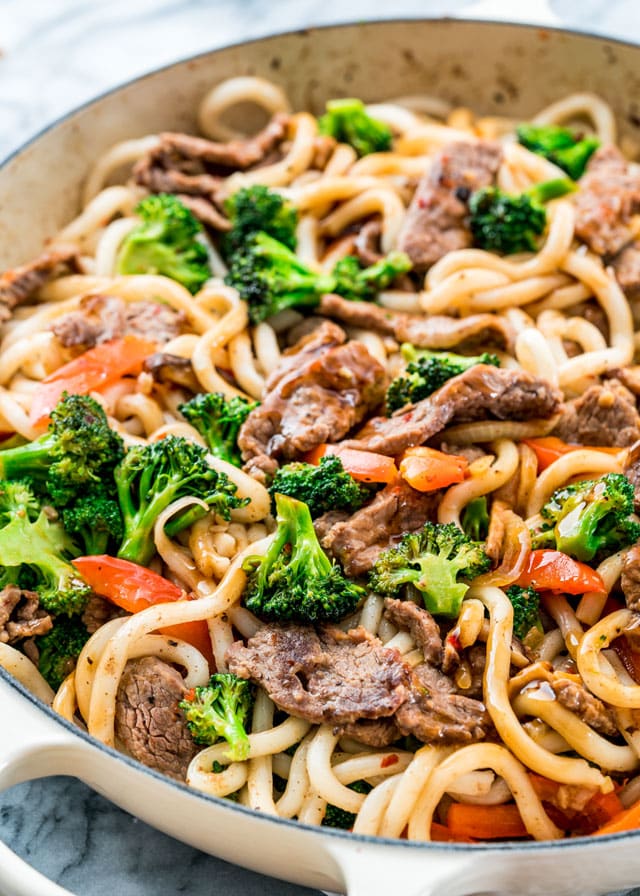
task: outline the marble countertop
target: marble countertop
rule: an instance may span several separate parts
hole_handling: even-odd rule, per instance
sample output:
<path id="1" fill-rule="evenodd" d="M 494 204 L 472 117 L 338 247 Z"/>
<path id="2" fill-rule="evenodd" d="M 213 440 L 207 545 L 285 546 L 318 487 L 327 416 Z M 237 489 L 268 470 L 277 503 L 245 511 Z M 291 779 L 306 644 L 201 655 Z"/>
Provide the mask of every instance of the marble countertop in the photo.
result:
<path id="1" fill-rule="evenodd" d="M 640 41 L 640 9 L 636 0 L 529 0 L 526 4 L 507 0 L 396 0 L 385 7 L 373 0 L 109 0 L 0 0 L 0 159 L 62 113 L 106 89 L 160 65 L 229 42 L 296 27 L 369 18 L 446 15 L 495 18 L 567 26 Z M 0 838 L 38 870 L 80 896 L 150 896 L 161 891 L 166 896 L 187 892 L 194 896 L 216 893 L 222 896 L 277 896 L 304 896 L 312 891 L 270 880 L 199 853 L 163 835 L 109 804 L 82 784 L 64 777 L 18 785 L 0 796 Z"/>

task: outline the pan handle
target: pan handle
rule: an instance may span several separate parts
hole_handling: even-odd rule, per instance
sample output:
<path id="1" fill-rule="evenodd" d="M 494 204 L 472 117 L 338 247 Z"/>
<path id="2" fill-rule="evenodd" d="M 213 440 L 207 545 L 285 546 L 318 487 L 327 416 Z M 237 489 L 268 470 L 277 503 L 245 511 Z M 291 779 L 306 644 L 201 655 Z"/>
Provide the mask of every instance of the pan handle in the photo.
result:
<path id="1" fill-rule="evenodd" d="M 0 792 L 16 784 L 33 779 L 61 774 L 75 776 L 82 766 L 81 757 L 86 759 L 91 747 L 44 712 L 41 705 L 33 699 L 24 695 L 0 675 L 0 705 L 2 709 L 2 722 L 0 726 Z M 0 893 L 4 896 L 73 896 L 70 892 L 51 881 L 31 867 L 0 841 Z"/>

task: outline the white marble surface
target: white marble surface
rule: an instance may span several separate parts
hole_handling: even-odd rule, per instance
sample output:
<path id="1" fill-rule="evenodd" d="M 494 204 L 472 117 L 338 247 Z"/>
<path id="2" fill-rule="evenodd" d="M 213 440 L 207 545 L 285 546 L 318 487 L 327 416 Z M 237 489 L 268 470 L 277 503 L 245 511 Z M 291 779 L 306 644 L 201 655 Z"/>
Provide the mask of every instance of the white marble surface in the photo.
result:
<path id="1" fill-rule="evenodd" d="M 154 67 L 225 43 L 289 28 L 367 18 L 448 14 L 557 24 L 640 41 L 640 5 L 638 0 L 455 0 L 400 0 L 384 5 L 377 0 L 101 0 L 0 0 L 0 159 L 56 117 L 98 93 Z M 31 864 L 79 896 L 139 896 L 189 894 L 301 896 L 310 891 L 266 879 L 211 858 L 166 837 L 120 811 L 76 781 L 60 778 L 17 786 L 0 797 L 0 837 Z"/>

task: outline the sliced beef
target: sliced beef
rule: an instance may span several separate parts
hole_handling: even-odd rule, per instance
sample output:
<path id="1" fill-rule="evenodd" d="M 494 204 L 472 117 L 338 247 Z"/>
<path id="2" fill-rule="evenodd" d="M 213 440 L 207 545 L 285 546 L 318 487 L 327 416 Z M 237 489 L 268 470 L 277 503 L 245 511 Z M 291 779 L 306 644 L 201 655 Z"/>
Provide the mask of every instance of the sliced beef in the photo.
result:
<path id="1" fill-rule="evenodd" d="M 380 641 L 361 628 L 345 633 L 334 626 L 324 626 L 316 630 L 307 626 L 270 624 L 259 630 L 245 645 L 241 642 L 234 643 L 227 652 L 228 670 L 241 677 L 250 679 L 264 688 L 275 703 L 286 712 L 314 723 L 328 722 L 340 726 L 368 719 L 391 717 L 405 699 L 408 670 L 397 651 L 385 648 Z"/>
<path id="2" fill-rule="evenodd" d="M 625 599 L 627 607 L 635 612 L 640 612 L 640 545 L 636 544 L 626 552 L 624 559 L 621 577 L 621 586 Z"/>
<path id="3" fill-rule="evenodd" d="M 451 251 L 467 248 L 471 245 L 471 235 L 466 223 L 468 212 L 468 200 L 472 192 L 492 184 L 495 180 L 502 158 L 502 151 L 499 144 L 486 141 L 471 142 L 456 142 L 446 145 L 435 158 L 429 170 L 420 181 L 406 215 L 398 240 L 398 249 L 408 254 L 416 270 L 424 270 Z"/>
<path id="4" fill-rule="evenodd" d="M 396 721 L 402 734 L 414 736 L 424 743 L 453 744 L 468 743 L 484 739 L 491 728 L 491 719 L 483 703 L 478 700 L 456 694 L 451 680 L 440 671 L 425 663 L 413 668 L 409 697 L 396 713 Z"/>
<path id="5" fill-rule="evenodd" d="M 52 620 L 49 614 L 40 607 L 39 597 L 37 593 L 23 590 L 15 585 L 8 585 L 0 591 L 0 643 L 13 643 L 23 639 L 45 634 L 52 629 Z"/>
<path id="6" fill-rule="evenodd" d="M 582 719 L 589 726 L 603 735 L 615 736 L 619 733 L 611 710 L 606 707 L 604 703 L 585 689 L 581 684 L 569 679 L 558 678 L 549 683 L 559 703 Z"/>
<path id="7" fill-rule="evenodd" d="M 636 442 L 629 450 L 625 464 L 624 473 L 634 487 L 634 505 L 636 513 L 640 512 L 640 442 Z"/>
<path id="8" fill-rule="evenodd" d="M 429 316 L 392 311 L 369 302 L 349 301 L 336 294 L 327 294 L 322 297 L 318 312 L 348 325 L 376 331 L 395 337 L 399 342 L 409 342 L 418 347 L 436 349 L 481 347 L 485 351 L 490 344 L 509 349 L 512 344 L 515 335 L 508 322 L 492 314 L 478 314 L 460 319 L 442 315 Z"/>
<path id="9" fill-rule="evenodd" d="M 6 271 L 0 275 L 0 324 L 9 320 L 15 307 L 29 299 L 59 271 L 66 267 L 77 269 L 78 249 L 74 246 L 58 245 L 44 252 L 32 262 Z"/>
<path id="10" fill-rule="evenodd" d="M 373 566 L 382 550 L 388 547 L 397 536 L 421 528 L 427 520 L 434 517 L 440 497 L 438 492 L 423 494 L 413 489 L 404 482 L 388 485 L 375 496 L 373 500 L 352 515 L 329 512 L 316 520 L 315 525 L 322 547 L 339 560 L 348 576 L 360 576 Z"/>
<path id="11" fill-rule="evenodd" d="M 362 343 L 355 341 L 345 342 L 346 336 L 340 328 L 329 322 L 325 322 L 286 354 L 278 368 L 267 381 L 263 403 L 250 414 L 239 432 L 238 443 L 249 472 L 263 471 L 272 473 L 280 459 L 293 460 L 324 442 L 334 442 L 344 436 L 383 401 L 386 382 L 385 370 Z"/>
<path id="12" fill-rule="evenodd" d="M 89 633 L 93 634 L 106 623 L 116 618 L 120 618 L 129 615 L 128 613 L 111 602 L 96 594 L 92 594 L 89 598 L 82 614 L 82 621 Z"/>
<path id="13" fill-rule="evenodd" d="M 385 617 L 398 628 L 406 630 L 410 633 L 417 646 L 423 651 L 425 660 L 429 665 L 440 666 L 443 658 L 443 645 L 439 628 L 432 615 L 425 609 L 420 607 L 411 600 L 400 600 L 389 598 L 385 599 Z"/>
<path id="14" fill-rule="evenodd" d="M 612 264 L 617 281 L 622 289 L 628 297 L 637 297 L 640 293 L 640 241 L 635 241 L 626 247 L 613 259 Z"/>
<path id="15" fill-rule="evenodd" d="M 580 397 L 569 402 L 563 406 L 560 419 L 552 433 L 565 441 L 586 445 L 627 447 L 640 438 L 640 417 L 637 410 L 634 395 L 615 378 L 590 387 Z"/>
<path id="16" fill-rule="evenodd" d="M 616 147 L 610 145 L 599 148 L 590 159 L 586 172 L 579 182 L 579 189 L 575 197 L 576 217 L 576 233 L 597 255 L 614 256 L 633 240 L 633 232 L 630 225 L 632 216 L 640 210 L 640 176 Z"/>
<path id="17" fill-rule="evenodd" d="M 146 358 L 143 364 L 143 369 L 150 374 L 157 383 L 180 386 L 194 392 L 201 392 L 201 387 L 192 366 L 191 359 L 164 352 L 156 352 Z"/>
<path id="18" fill-rule="evenodd" d="M 282 143 L 286 136 L 289 119 L 288 115 L 278 114 L 254 137 L 221 143 L 188 134 L 171 132 L 161 133 L 158 144 L 134 166 L 133 173 L 136 182 L 154 193 L 173 193 L 178 195 L 204 224 L 218 230 L 229 229 L 229 224 L 217 204 L 217 195 L 222 179 L 233 171 L 244 170 L 260 164 Z"/>
<path id="19" fill-rule="evenodd" d="M 179 335 L 185 322 L 184 312 L 176 311 L 165 303 L 150 301 L 126 302 L 119 297 L 95 294 L 83 297 L 78 310 L 69 313 L 56 320 L 50 327 L 63 346 L 85 350 L 103 342 L 129 334 L 155 341 L 162 344 Z"/>
<path id="20" fill-rule="evenodd" d="M 523 370 L 513 370 L 497 368 L 490 365 L 476 365 L 449 381 L 430 396 L 406 410 L 398 412 L 391 417 L 375 417 L 370 420 L 356 438 L 342 444 L 346 446 L 396 456 L 409 447 L 422 445 L 452 422 L 463 422 L 491 418 L 501 420 L 528 420 L 534 418 L 547 418 L 553 415 L 560 405 L 561 393 L 547 382 Z"/>
<path id="21" fill-rule="evenodd" d="M 366 745 L 379 748 L 388 746 L 400 737 L 400 732 L 393 717 L 387 717 L 378 719 L 362 719 L 340 727 L 341 733 L 354 739 Z"/>
<path id="22" fill-rule="evenodd" d="M 146 657 L 127 663 L 117 693 L 115 724 L 116 735 L 131 756 L 146 765 L 179 780 L 185 780 L 189 763 L 198 750 L 189 732 L 183 715 L 177 705 L 187 692 L 180 674 L 173 668 L 155 657 Z"/>
<path id="23" fill-rule="evenodd" d="M 354 247 L 359 260 L 365 267 L 370 266 L 378 262 L 384 255 L 380 246 L 380 239 L 382 232 L 382 224 L 380 220 L 376 218 L 368 221 L 362 226 L 355 238 Z"/>

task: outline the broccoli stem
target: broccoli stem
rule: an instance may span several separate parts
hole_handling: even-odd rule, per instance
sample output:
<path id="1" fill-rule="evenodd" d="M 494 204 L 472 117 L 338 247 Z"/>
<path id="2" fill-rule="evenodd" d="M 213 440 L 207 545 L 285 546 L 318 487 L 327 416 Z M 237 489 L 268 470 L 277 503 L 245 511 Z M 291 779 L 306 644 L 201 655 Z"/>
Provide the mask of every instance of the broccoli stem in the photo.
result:
<path id="1" fill-rule="evenodd" d="M 525 194 L 538 203 L 543 204 L 553 199 L 561 197 L 576 190 L 576 184 L 568 178 L 558 178 L 536 184 L 525 191 Z"/>

